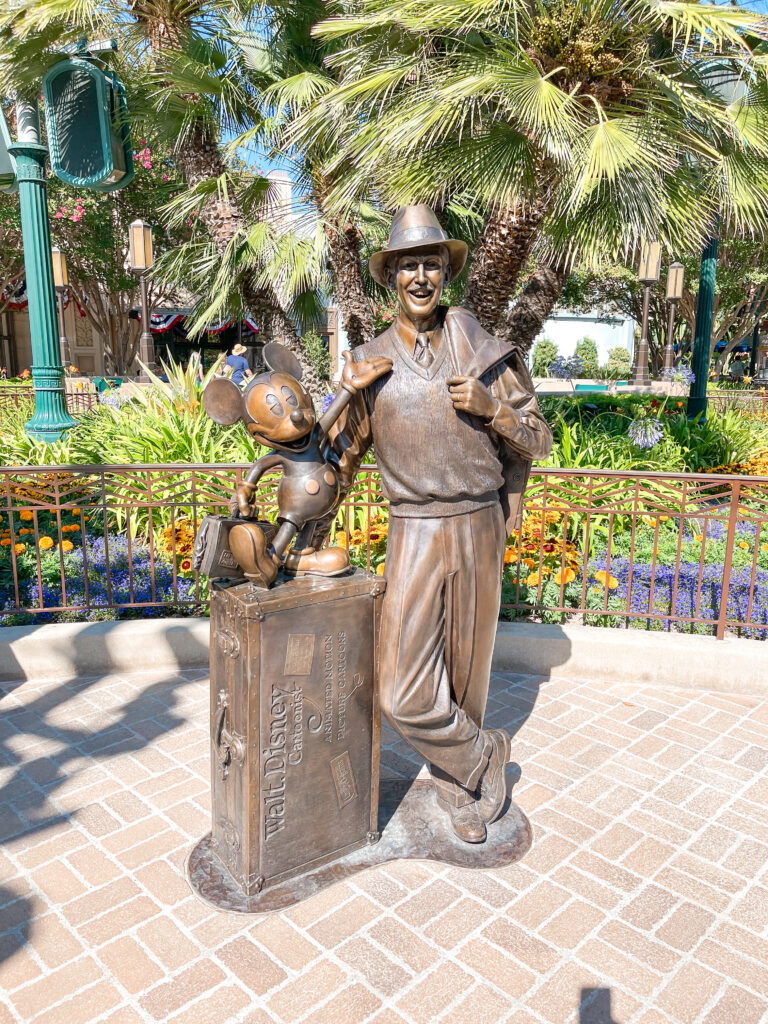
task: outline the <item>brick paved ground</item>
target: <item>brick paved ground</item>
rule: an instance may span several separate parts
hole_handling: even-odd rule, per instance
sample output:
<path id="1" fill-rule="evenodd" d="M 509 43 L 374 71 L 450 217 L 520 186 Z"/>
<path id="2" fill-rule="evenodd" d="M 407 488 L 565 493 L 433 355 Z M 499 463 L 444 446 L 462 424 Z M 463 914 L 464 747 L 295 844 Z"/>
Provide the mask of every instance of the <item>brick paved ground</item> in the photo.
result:
<path id="1" fill-rule="evenodd" d="M 200 676 L 187 673 L 172 678 L 144 675 L 4 686 L 0 724 L 0 907 L 0 1023 L 219 1024 L 420 1024 L 424 1022 L 537 1024 L 757 1024 L 768 1020 L 768 704 L 755 698 L 644 690 L 628 685 L 606 689 L 566 681 L 496 676 L 490 710 L 492 724 L 520 726 L 512 748 L 524 771 L 514 793 L 535 824 L 535 847 L 520 865 L 481 874 L 428 863 L 400 862 L 357 876 L 280 915 L 247 918 L 214 912 L 191 894 L 183 876 L 184 855 L 208 827 L 207 689 Z M 407 750 L 395 741 L 384 753 L 390 775 L 414 772 Z"/>

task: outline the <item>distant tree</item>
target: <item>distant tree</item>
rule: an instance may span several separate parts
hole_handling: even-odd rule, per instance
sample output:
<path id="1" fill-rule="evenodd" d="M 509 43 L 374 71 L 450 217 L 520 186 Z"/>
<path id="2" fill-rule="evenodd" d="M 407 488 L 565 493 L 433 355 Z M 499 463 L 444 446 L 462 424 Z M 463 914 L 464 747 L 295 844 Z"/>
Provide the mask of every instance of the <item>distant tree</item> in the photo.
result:
<path id="1" fill-rule="evenodd" d="M 548 376 L 548 367 L 555 360 L 558 355 L 558 348 L 556 344 L 546 337 L 538 339 L 533 347 L 532 360 L 532 368 L 533 376 L 538 377 L 544 377 Z"/>
<path id="2" fill-rule="evenodd" d="M 581 360 L 583 364 L 583 376 L 586 378 L 597 378 L 599 371 L 599 361 L 597 347 L 595 341 L 585 336 L 576 346 L 575 353 Z"/>
<path id="3" fill-rule="evenodd" d="M 629 350 L 623 346 L 615 346 L 610 349 L 608 353 L 608 359 L 603 369 L 605 376 L 609 379 L 619 380 L 628 377 L 631 367 L 631 356 Z"/>

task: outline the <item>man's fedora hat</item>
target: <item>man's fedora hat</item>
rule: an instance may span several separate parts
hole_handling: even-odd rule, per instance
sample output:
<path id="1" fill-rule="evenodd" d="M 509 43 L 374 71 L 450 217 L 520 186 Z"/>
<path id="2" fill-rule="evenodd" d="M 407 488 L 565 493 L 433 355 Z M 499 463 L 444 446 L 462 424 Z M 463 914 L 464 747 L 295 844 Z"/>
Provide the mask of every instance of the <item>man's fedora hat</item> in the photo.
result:
<path id="1" fill-rule="evenodd" d="M 387 247 L 371 256 L 369 263 L 369 271 L 374 280 L 385 287 L 389 287 L 386 268 L 389 257 L 393 255 L 418 250 L 437 245 L 444 245 L 449 252 L 452 278 L 456 277 L 462 270 L 466 261 L 468 248 L 464 242 L 454 239 L 449 239 L 443 230 L 433 210 L 424 203 L 412 206 L 400 207 L 393 216 Z"/>

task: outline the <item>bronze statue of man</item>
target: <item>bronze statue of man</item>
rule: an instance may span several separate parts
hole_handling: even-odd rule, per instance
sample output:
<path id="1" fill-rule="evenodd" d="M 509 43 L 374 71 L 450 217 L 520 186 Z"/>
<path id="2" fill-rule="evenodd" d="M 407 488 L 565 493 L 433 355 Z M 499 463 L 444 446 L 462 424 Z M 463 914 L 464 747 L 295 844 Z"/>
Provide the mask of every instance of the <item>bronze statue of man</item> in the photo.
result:
<path id="1" fill-rule="evenodd" d="M 381 284 L 397 291 L 400 312 L 389 330 L 352 352 L 357 361 L 381 356 L 392 360 L 392 369 L 352 399 L 334 442 L 340 457 L 342 488 L 349 488 L 367 448 L 373 444 L 391 515 L 385 567 L 386 587 L 380 637 L 380 700 L 382 711 L 395 730 L 427 760 L 440 804 L 448 812 L 455 834 L 469 843 L 483 842 L 487 825 L 501 815 L 506 799 L 505 765 L 509 758 L 509 736 L 500 729 L 482 729 L 500 600 L 505 540 L 520 519 L 522 498 L 532 460 L 548 455 L 552 435 L 538 408 L 531 381 L 520 355 L 511 347 L 486 333 L 468 310 L 439 305 L 443 286 L 460 272 L 468 255 L 465 243 L 447 237 L 429 206 L 402 207 L 394 216 L 387 248 L 370 258 L 370 273 Z"/>

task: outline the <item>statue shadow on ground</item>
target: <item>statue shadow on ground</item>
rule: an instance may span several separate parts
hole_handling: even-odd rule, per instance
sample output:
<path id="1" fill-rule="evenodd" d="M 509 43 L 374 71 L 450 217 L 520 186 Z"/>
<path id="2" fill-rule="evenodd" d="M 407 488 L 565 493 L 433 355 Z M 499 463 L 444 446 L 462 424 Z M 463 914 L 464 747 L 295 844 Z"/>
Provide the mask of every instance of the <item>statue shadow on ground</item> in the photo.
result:
<path id="1" fill-rule="evenodd" d="M 511 668 L 492 670 L 487 708 L 484 723 L 485 727 L 504 729 L 511 737 L 512 760 L 507 767 L 508 788 L 513 798 L 515 786 L 525 774 L 524 756 L 522 765 L 514 760 L 516 749 L 515 738 L 534 710 L 541 687 L 558 674 L 556 669 L 567 661 L 570 655 L 571 643 L 564 630 L 556 626 L 549 626 L 551 656 L 537 652 L 537 663 L 546 667 L 546 672 L 537 675 L 517 673 Z M 382 736 L 381 767 L 382 787 L 386 788 L 388 783 L 408 781 L 413 782 L 418 776 L 425 777 L 426 763 L 400 739 L 387 724 L 383 721 Z M 392 788 L 403 795 L 398 800 L 394 791 L 390 798 L 381 802 L 379 824 L 383 831 L 408 789 L 401 786 Z M 512 803 L 509 799 L 505 808 L 505 814 Z"/>
<path id="2" fill-rule="evenodd" d="M 98 764 L 109 771 L 109 760 L 125 753 L 139 753 L 157 738 L 185 725 L 186 719 L 177 712 L 178 688 L 192 684 L 198 676 L 207 694 L 206 671 L 181 668 L 158 673 L 158 679 L 138 692 L 134 687 L 126 687 L 127 701 L 111 715 L 112 720 L 95 730 L 67 721 L 66 706 L 73 698 L 81 697 L 107 676 L 127 674 L 113 667 L 108 641 L 102 629 L 93 628 L 87 642 L 100 644 L 102 674 L 78 677 L 78 652 L 67 647 L 73 677 L 35 691 L 22 704 L 11 695 L 26 681 L 19 666 L 20 680 L 0 681 L 0 767 L 7 779 L 0 788 L 0 842 L 12 854 L 15 843 L 42 841 L 47 833 L 73 821 L 92 834 L 101 834 L 96 817 L 105 819 L 109 812 L 98 803 L 62 810 L 55 805 L 56 793 L 76 775 Z M 34 917 L 41 912 L 39 901 L 14 888 L 11 881 L 0 888 L 0 963 L 28 943 L 34 932 Z M 207 662 L 207 645 L 198 645 L 199 651 L 189 650 L 197 642 L 190 636 L 185 656 L 187 665 L 196 657 Z M 26 757 L 20 752 L 37 746 L 43 740 L 45 749 Z M 90 634 L 87 627 L 78 637 Z M 92 705 L 95 713 L 101 705 Z"/>
<path id="3" fill-rule="evenodd" d="M 581 1002 L 579 1008 L 579 1024 L 619 1024 L 612 1015 L 611 1004 L 611 992 L 610 988 L 599 987 L 601 988 L 585 988 L 581 990 Z"/>

